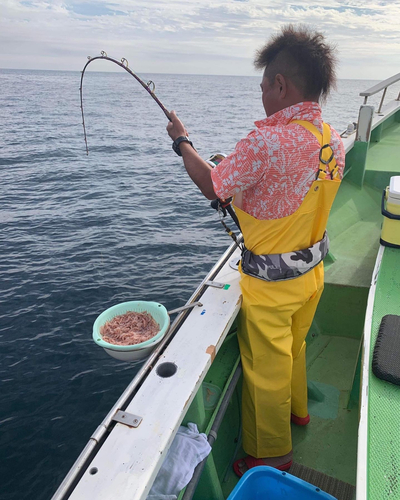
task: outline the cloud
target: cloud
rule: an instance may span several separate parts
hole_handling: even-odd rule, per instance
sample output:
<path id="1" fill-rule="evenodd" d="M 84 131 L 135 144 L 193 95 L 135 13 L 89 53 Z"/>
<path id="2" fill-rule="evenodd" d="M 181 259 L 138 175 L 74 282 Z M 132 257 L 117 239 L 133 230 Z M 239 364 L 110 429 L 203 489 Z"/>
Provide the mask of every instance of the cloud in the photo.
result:
<path id="1" fill-rule="evenodd" d="M 84 2 L 65 0 L 1 0 L 0 41 L 2 48 L 0 67 L 12 67 L 80 70 L 86 55 L 96 55 L 103 49 L 112 55 L 135 61 L 138 71 L 149 72 L 253 74 L 252 59 L 256 50 L 281 26 L 288 23 L 302 23 L 310 25 L 325 33 L 328 40 L 337 45 L 341 64 L 340 77 L 350 77 L 376 78 L 376 71 L 367 60 L 373 57 L 386 78 L 398 71 L 400 28 L 400 1 L 365 0 L 362 5 L 353 0 L 332 0 L 328 6 L 324 0 L 296 0 L 289 3 L 284 0 L 186 0 L 183 8 L 181 0 L 123 0 Z"/>
<path id="2" fill-rule="evenodd" d="M 87 16 L 98 16 L 121 15 L 123 16 L 127 14 L 122 11 L 113 9 L 108 6 L 109 5 L 111 6 L 116 4 L 101 5 L 101 4 L 97 2 L 95 3 L 73 3 L 67 6 L 67 10 L 69 10 L 76 14 Z"/>

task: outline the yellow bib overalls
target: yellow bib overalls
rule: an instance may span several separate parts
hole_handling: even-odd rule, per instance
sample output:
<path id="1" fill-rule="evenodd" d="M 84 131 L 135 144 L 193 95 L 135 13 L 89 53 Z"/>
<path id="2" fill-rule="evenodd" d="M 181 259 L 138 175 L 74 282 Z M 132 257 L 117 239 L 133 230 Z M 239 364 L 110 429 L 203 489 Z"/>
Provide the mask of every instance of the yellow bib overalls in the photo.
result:
<path id="1" fill-rule="evenodd" d="M 269 282 L 244 274 L 240 267 L 243 302 L 239 317 L 238 336 L 243 369 L 243 396 L 242 400 L 243 446 L 245 452 L 257 458 L 281 456 L 289 453 L 292 448 L 290 422 L 290 413 L 303 417 L 308 416 L 305 346 L 305 339 L 312 322 L 323 289 L 324 277 L 323 261 L 314 268 L 296 279 Z M 340 179 L 331 148 L 322 146 L 329 145 L 331 134 L 329 125 L 324 124 L 323 136 L 311 122 L 297 121 L 291 122 L 299 124 L 311 132 L 321 144 L 321 162 L 317 178 L 311 186 L 300 207 L 291 216 L 270 220 L 259 220 L 235 206 L 246 248 L 255 254 L 279 254 L 308 248 L 323 238 L 332 204 L 340 184 Z M 329 180 L 326 171 L 326 164 L 330 173 Z"/>

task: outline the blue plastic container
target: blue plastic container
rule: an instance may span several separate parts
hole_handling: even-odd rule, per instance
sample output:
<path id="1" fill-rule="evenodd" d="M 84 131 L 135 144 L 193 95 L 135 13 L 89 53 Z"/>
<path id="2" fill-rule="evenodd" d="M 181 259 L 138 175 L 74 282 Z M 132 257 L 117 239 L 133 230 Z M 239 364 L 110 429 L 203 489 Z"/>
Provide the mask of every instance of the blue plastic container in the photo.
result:
<path id="1" fill-rule="evenodd" d="M 240 480 L 228 498 L 228 500 L 337 500 L 336 498 L 305 481 L 285 472 L 280 471 L 274 468 L 266 466 L 258 466 L 247 471 Z"/>

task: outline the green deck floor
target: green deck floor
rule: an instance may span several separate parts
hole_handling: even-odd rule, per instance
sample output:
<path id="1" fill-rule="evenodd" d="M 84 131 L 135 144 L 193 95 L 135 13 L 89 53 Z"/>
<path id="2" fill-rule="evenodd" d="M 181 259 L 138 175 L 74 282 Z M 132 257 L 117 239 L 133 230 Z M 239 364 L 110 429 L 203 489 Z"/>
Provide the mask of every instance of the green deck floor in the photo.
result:
<path id="1" fill-rule="evenodd" d="M 399 175 L 400 165 L 400 123 L 394 122 L 385 130 L 380 141 L 375 143 L 370 143 L 367 159 L 365 181 L 368 184 L 382 190 L 389 184 L 390 177 L 394 175 Z"/>
<path id="2" fill-rule="evenodd" d="M 306 427 L 292 426 L 292 436 L 295 461 L 348 483 L 355 485 L 358 416 L 358 408 L 348 409 L 348 404 L 353 382 L 354 368 L 359 349 L 360 340 L 351 338 L 326 336 L 322 335 L 312 342 L 308 349 L 309 410 L 311 418 L 310 424 Z"/>
<path id="3" fill-rule="evenodd" d="M 307 366 L 309 385 L 309 411 L 311 418 L 310 424 L 305 427 L 299 427 L 292 424 L 292 432 L 294 455 L 294 461 L 355 486 L 358 415 L 358 408 L 347 409 L 353 382 L 353 375 L 360 344 L 360 339 L 322 335 L 317 335 L 310 344 L 307 351 Z M 232 470 L 228 470 L 222 488 L 226 495 L 233 489 L 238 480 Z M 241 447 L 236 456 L 236 460 L 246 455 Z"/>

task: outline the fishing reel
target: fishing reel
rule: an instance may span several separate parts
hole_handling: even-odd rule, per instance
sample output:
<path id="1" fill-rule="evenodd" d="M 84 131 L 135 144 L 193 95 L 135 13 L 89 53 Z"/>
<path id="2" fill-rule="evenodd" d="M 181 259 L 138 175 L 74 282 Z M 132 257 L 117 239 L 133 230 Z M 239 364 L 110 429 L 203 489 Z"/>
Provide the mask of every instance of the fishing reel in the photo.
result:
<path id="1" fill-rule="evenodd" d="M 217 199 L 211 201 L 211 207 L 217 211 L 221 212 L 223 217 L 226 217 L 227 213 L 227 209 L 230 205 L 231 207 L 232 198 L 228 198 L 228 199 L 223 201 L 217 198 Z"/>
<path id="2" fill-rule="evenodd" d="M 219 164 L 222 160 L 226 158 L 227 155 L 226 155 L 222 153 L 218 153 L 213 155 L 205 161 L 213 168 Z"/>
<path id="3" fill-rule="evenodd" d="M 225 200 L 217 199 L 211 201 L 211 207 L 217 211 L 220 217 L 221 222 L 226 231 L 232 238 L 236 243 L 239 246 L 236 236 L 233 232 L 225 223 L 222 219 L 226 217 L 228 212 L 231 217 L 235 223 L 238 229 L 240 230 L 239 222 L 235 212 L 231 204 L 233 198 L 231 197 Z M 227 156 L 222 153 L 218 153 L 212 156 L 205 161 L 213 168 L 219 164 Z"/>
<path id="4" fill-rule="evenodd" d="M 216 199 L 211 201 L 211 207 L 217 211 L 217 212 L 222 213 L 222 217 L 226 217 L 227 213 L 227 207 L 231 204 L 232 198 L 222 201 L 224 200 Z M 218 153 L 213 155 L 205 161 L 213 168 L 219 164 L 227 156 L 222 153 Z"/>

